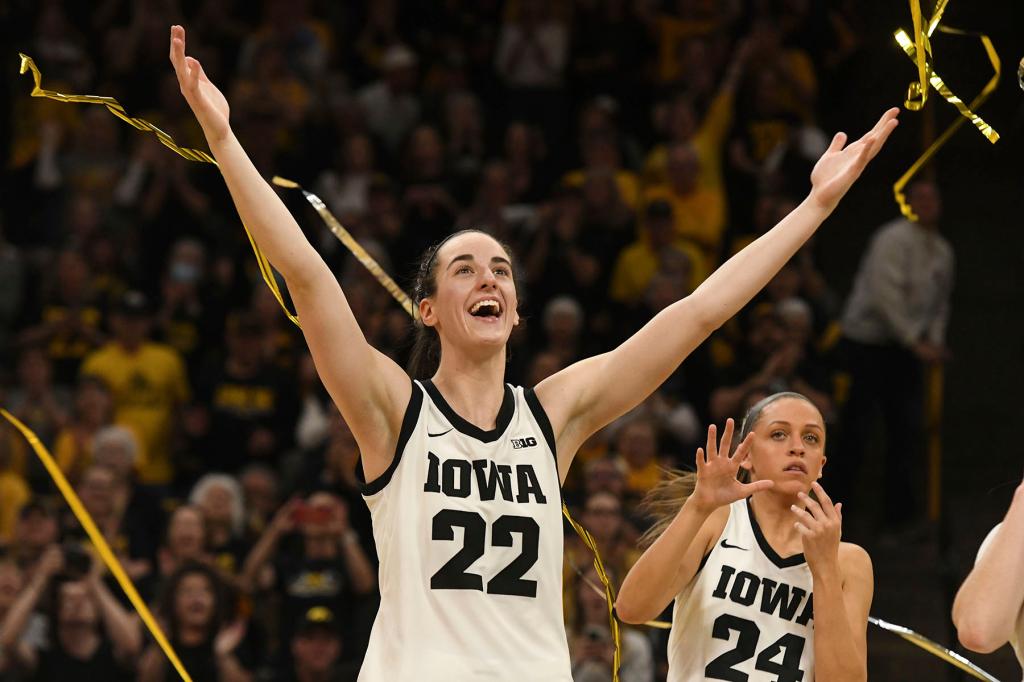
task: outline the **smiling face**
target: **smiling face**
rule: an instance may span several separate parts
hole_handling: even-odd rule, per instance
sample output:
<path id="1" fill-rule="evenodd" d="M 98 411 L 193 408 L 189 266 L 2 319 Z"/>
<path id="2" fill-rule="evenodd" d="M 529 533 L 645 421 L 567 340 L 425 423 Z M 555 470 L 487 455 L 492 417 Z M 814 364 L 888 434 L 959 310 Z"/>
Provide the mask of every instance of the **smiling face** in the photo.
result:
<path id="1" fill-rule="evenodd" d="M 483 232 L 468 232 L 453 237 L 437 251 L 433 270 L 436 287 L 433 293 L 419 302 L 419 312 L 423 324 L 436 330 L 441 339 L 442 353 L 449 347 L 474 356 L 479 356 L 481 350 L 492 352 L 496 349 L 503 349 L 514 327 L 519 321 L 517 310 L 518 302 L 509 253 L 494 239 Z"/>
<path id="2" fill-rule="evenodd" d="M 785 397 L 778 399 L 764 407 L 752 430 L 754 437 L 749 456 L 741 465 L 750 472 L 755 480 L 771 480 L 775 482 L 775 490 L 781 493 L 793 495 L 809 491 L 812 483 L 821 477 L 826 458 L 824 453 L 825 439 L 825 426 L 821 414 L 814 405 L 800 398 Z"/>
<path id="3" fill-rule="evenodd" d="M 178 622 L 184 627 L 199 628 L 207 627 L 213 619 L 215 607 L 215 592 L 210 580 L 205 574 L 197 572 L 182 577 L 174 596 L 174 606 Z"/>

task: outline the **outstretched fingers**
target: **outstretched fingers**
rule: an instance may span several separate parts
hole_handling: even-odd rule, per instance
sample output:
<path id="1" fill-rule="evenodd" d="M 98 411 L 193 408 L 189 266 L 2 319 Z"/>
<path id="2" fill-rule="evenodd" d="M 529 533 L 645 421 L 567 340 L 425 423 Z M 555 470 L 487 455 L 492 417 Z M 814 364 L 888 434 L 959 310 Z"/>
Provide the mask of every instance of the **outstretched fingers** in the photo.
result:
<path id="1" fill-rule="evenodd" d="M 886 111 L 876 123 L 874 127 L 859 139 L 856 144 L 862 145 L 863 149 L 858 150 L 859 152 L 858 156 L 865 156 L 869 160 L 874 157 L 884 144 L 886 140 L 898 124 L 897 116 L 900 110 L 894 107 Z"/>
<path id="2" fill-rule="evenodd" d="M 731 458 L 731 447 L 735 424 L 733 418 L 728 418 L 723 433 L 719 446 L 719 454 L 724 453 L 726 456 Z"/>
<path id="3" fill-rule="evenodd" d="M 828 148 L 827 153 L 835 153 L 842 150 L 847 140 L 847 135 L 843 132 L 837 132 Z"/>
<path id="4" fill-rule="evenodd" d="M 185 33 L 183 27 L 177 25 L 171 26 L 170 43 L 170 50 L 169 57 L 176 71 L 180 74 L 180 70 L 185 66 Z"/>
<path id="5" fill-rule="evenodd" d="M 820 483 L 816 481 L 812 483 L 812 489 L 817 497 L 818 503 L 827 517 L 834 518 L 837 516 L 837 509 L 833 502 Z"/>
<path id="6" fill-rule="evenodd" d="M 717 442 L 717 428 L 715 424 L 711 424 L 708 429 L 706 445 L 705 450 L 709 461 L 717 457 L 718 453 Z"/>
<path id="7" fill-rule="evenodd" d="M 742 462 L 746 457 L 753 442 L 754 433 L 750 432 L 739 444 L 736 448 L 734 452 L 730 455 L 730 459 L 734 460 L 738 463 Z"/>

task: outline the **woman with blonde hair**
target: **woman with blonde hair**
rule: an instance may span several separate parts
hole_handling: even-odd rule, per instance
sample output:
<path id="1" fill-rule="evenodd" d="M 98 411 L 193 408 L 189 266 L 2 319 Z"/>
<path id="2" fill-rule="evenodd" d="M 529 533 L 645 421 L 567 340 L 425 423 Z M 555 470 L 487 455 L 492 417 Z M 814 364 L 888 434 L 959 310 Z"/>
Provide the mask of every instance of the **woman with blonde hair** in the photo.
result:
<path id="1" fill-rule="evenodd" d="M 856 545 L 841 542 L 842 505 L 833 503 L 818 482 L 825 462 L 825 424 L 820 412 L 803 394 L 778 392 L 763 399 L 750 408 L 741 426 L 739 447 L 730 455 L 734 425 L 728 419 L 720 444 L 716 444 L 716 426 L 709 427 L 706 449 L 698 448 L 695 473 L 681 474 L 659 484 L 645 500 L 646 509 L 658 520 L 641 540 L 648 548 L 626 577 L 616 603 L 618 615 L 628 623 L 642 623 L 657 616 L 674 599 L 672 630 L 669 639 L 669 681 L 712 680 L 771 680 L 775 682 L 812 682 L 816 678 L 831 681 L 866 680 L 866 626 L 873 590 L 872 565 L 867 553 Z"/>

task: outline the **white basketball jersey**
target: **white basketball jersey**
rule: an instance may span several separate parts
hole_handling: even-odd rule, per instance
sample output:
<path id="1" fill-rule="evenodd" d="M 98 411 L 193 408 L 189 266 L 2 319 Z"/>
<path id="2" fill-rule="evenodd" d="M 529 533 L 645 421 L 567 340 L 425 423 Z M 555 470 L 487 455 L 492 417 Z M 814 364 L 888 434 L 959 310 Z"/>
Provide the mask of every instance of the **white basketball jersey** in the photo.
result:
<path id="1" fill-rule="evenodd" d="M 560 488 L 551 426 L 533 391 L 507 386 L 494 430 L 484 432 L 455 413 L 430 381 L 415 382 L 391 467 L 380 477 L 362 490 L 372 517 L 374 536 L 380 560 L 379 581 L 381 601 L 359 678 L 360 682 L 537 681 L 572 682 L 562 608 L 563 533 Z"/>
<path id="2" fill-rule="evenodd" d="M 802 554 L 783 559 L 768 545 L 754 517 L 747 499 L 732 503 L 727 524 L 721 536 L 703 562 L 694 580 L 676 597 L 668 648 L 669 656 L 668 682 L 691 682 L 699 680 L 719 680 L 759 682 L 814 682 L 812 575 Z"/>

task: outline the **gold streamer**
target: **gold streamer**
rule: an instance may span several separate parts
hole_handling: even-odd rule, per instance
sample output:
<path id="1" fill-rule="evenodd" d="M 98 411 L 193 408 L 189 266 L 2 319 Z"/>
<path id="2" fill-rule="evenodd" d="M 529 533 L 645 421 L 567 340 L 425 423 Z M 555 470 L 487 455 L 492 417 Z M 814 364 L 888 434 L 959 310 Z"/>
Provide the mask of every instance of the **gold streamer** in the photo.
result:
<path id="1" fill-rule="evenodd" d="M 603 593 L 606 599 L 610 625 L 614 646 L 612 677 L 613 682 L 618 682 L 619 678 L 618 674 L 621 662 L 621 641 L 618 621 L 614 613 L 615 591 L 608 577 L 601 559 L 596 542 L 590 533 L 572 517 L 564 501 L 562 502 L 562 513 L 584 543 L 594 555 L 594 567 L 603 586 Z"/>
<path id="2" fill-rule="evenodd" d="M 949 0 L 938 0 L 934 13 L 927 23 L 927 28 L 923 27 L 919 0 L 910 0 L 915 35 L 913 41 L 903 29 L 897 30 L 894 35 L 897 42 L 911 60 L 918 64 L 919 80 L 910 84 L 905 105 L 909 110 L 919 110 L 926 103 L 929 84 L 948 102 L 956 108 L 960 115 L 928 148 L 893 185 L 894 196 L 903 215 L 913 222 L 917 219 L 905 197 L 904 189 L 909 182 L 938 151 L 966 120 L 970 120 L 986 139 L 993 143 L 998 142 L 999 134 L 979 116 L 973 112 L 993 93 L 1001 75 L 1001 62 L 989 37 L 983 33 L 971 32 L 939 25 Z M 930 62 L 931 52 L 930 38 L 936 29 L 940 32 L 952 35 L 975 37 L 979 39 L 993 68 L 994 74 L 968 106 L 952 92 L 932 67 Z"/>
<path id="3" fill-rule="evenodd" d="M 55 461 L 35 433 L 5 409 L 0 408 L 0 414 L 23 435 L 46 469 L 100 555 L 101 559 L 119 584 L 142 619 L 145 625 L 182 679 L 186 682 L 191 682 L 191 679 L 163 632 L 103 536 Z"/>
<path id="4" fill-rule="evenodd" d="M 32 59 L 23 53 L 19 53 L 21 61 L 19 73 L 23 74 L 27 71 L 31 71 L 35 86 L 29 95 L 33 97 L 41 97 L 60 102 L 82 103 L 103 105 L 113 114 L 138 130 L 152 132 L 163 145 L 188 160 L 207 163 L 218 166 L 216 161 L 208 152 L 179 146 L 169 134 L 144 119 L 129 116 L 121 104 L 112 97 L 92 95 L 71 95 L 43 89 L 41 85 L 41 73 Z M 256 243 L 251 233 L 243 223 L 243 227 L 255 254 L 261 276 L 290 320 L 300 327 L 298 318 L 288 311 L 277 283 L 270 263 Z"/>
<path id="5" fill-rule="evenodd" d="M 275 175 L 272 180 L 273 184 L 284 188 L 300 190 L 304 196 L 330 230 L 352 254 L 392 296 L 406 311 L 414 320 L 418 318 L 418 312 L 412 300 L 401 288 L 381 267 L 376 261 L 342 225 L 317 195 L 308 191 L 295 182 Z"/>
<path id="6" fill-rule="evenodd" d="M 999 680 L 959 654 L 903 626 L 890 623 L 870 616 L 867 621 L 882 629 L 896 634 L 906 640 L 976 678 L 988 682 L 999 682 Z"/>

